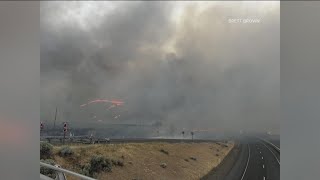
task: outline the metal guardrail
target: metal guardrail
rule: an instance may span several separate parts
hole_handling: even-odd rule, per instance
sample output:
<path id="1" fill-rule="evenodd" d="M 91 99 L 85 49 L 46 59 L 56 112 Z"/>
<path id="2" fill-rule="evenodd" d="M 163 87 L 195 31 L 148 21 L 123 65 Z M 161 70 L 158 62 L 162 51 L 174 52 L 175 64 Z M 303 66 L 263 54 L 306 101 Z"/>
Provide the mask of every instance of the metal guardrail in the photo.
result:
<path id="1" fill-rule="evenodd" d="M 274 148 L 276 149 L 274 150 L 277 150 L 280 154 L 280 148 L 277 147 L 277 146 L 270 142 L 266 140 L 259 137 L 257 138 L 265 142 L 270 145 Z"/>
<path id="2" fill-rule="evenodd" d="M 42 174 L 40 174 L 40 180 L 55 180 Z"/>
<path id="3" fill-rule="evenodd" d="M 58 180 L 66 180 L 66 176 L 65 178 L 64 174 L 69 174 L 76 177 L 81 179 L 82 180 L 97 180 L 74 172 L 58 167 L 41 162 L 40 161 L 40 166 L 41 166 L 57 171 L 55 172 L 59 172 L 57 174 Z M 48 177 L 41 174 L 40 175 L 40 179 L 43 180 L 53 180 L 53 179 Z"/>

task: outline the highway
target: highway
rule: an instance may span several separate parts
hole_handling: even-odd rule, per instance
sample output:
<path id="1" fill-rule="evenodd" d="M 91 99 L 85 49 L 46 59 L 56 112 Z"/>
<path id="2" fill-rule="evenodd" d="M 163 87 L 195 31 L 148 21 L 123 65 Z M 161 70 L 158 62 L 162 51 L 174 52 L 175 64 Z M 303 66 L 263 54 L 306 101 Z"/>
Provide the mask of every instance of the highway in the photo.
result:
<path id="1" fill-rule="evenodd" d="M 280 159 L 279 161 L 280 154 L 277 156 L 274 150 L 264 142 L 257 140 L 253 140 L 248 143 L 248 148 L 250 151 L 250 156 L 249 161 L 246 172 L 244 174 L 241 180 L 270 180 L 279 180 L 280 178 Z"/>
<path id="2" fill-rule="evenodd" d="M 238 144 L 230 153 L 221 164 L 220 166 L 213 170 L 209 174 L 202 178 L 202 180 L 280 180 L 280 150 L 278 146 L 269 142 L 271 141 L 263 141 L 267 139 L 260 139 L 256 137 L 247 137 L 239 139 Z M 280 142 L 279 140 L 277 141 L 274 142 Z"/>
<path id="3" fill-rule="evenodd" d="M 222 179 L 229 180 L 233 180 L 237 179 L 242 180 L 280 180 L 280 150 L 278 151 L 270 144 L 259 139 L 255 138 L 249 138 L 242 141 L 241 147 L 241 151 L 238 155 L 238 159 L 234 164 L 229 173 Z"/>

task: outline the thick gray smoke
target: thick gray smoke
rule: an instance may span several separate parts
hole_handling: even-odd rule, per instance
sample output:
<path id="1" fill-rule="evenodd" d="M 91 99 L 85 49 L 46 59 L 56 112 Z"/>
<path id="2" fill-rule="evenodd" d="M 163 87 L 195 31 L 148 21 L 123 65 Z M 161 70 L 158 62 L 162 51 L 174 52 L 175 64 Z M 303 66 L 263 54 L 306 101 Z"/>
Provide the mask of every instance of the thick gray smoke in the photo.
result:
<path id="1" fill-rule="evenodd" d="M 280 61 L 279 41 L 280 21 L 278 8 L 267 13 L 257 10 L 244 8 L 240 2 L 227 2 L 213 3 L 200 11 L 195 5 L 187 6 L 176 22 L 172 18 L 179 3 L 163 2 L 150 2 L 114 3 L 111 9 L 111 3 L 98 2 L 90 5 L 84 2 L 78 3 L 45 2 L 41 4 L 41 120 L 52 121 L 56 105 L 59 109 L 59 121 L 68 121 L 86 126 L 89 122 L 98 123 L 98 119 L 112 123 L 150 123 L 159 122 L 172 125 L 178 128 L 214 128 L 228 130 L 236 130 L 279 131 Z M 94 104 L 81 109 L 80 105 L 96 98 L 119 99 L 125 102 L 123 106 L 107 110 L 108 105 Z M 261 22 L 252 24 L 228 23 L 228 18 L 259 18 Z M 86 8 L 91 12 L 84 16 Z M 113 119 L 120 113 L 121 118 Z M 93 121 L 92 116 L 98 117 Z"/>

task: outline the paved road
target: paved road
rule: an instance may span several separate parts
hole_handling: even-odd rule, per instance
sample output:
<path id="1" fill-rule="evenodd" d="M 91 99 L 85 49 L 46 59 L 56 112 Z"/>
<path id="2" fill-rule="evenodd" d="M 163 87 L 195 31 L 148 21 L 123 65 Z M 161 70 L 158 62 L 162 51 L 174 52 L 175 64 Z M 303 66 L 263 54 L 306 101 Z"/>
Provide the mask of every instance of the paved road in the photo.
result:
<path id="1" fill-rule="evenodd" d="M 280 148 L 280 140 L 276 140 L 272 139 L 273 140 L 267 140 L 270 142 L 279 148 Z"/>
<path id="2" fill-rule="evenodd" d="M 239 145 L 240 149 L 239 147 L 240 150 L 237 155 L 237 158 L 230 170 L 228 174 L 224 177 L 222 177 L 218 180 L 222 179 L 225 180 L 240 180 L 243 175 L 244 175 L 244 171 L 246 171 L 247 164 L 250 162 L 248 162 L 249 152 L 249 147 L 247 143 L 243 143 Z"/>
<path id="3" fill-rule="evenodd" d="M 280 165 L 279 160 L 274 156 L 275 152 L 271 150 L 271 147 L 269 147 L 264 143 L 258 140 L 252 140 L 252 141 L 247 144 L 249 144 L 250 152 L 250 157 L 248 165 L 247 170 L 242 180 L 280 180 Z"/>
<path id="4" fill-rule="evenodd" d="M 269 135 L 263 134 L 265 135 L 260 135 L 258 136 L 270 142 L 279 148 L 280 148 L 280 135 Z"/>
<path id="5" fill-rule="evenodd" d="M 233 150 L 234 155 L 228 157 L 223 161 L 222 166 L 205 176 L 204 180 L 280 180 L 280 154 L 277 150 L 267 143 L 263 141 L 256 138 L 246 138 L 240 140 L 240 143 L 235 150 Z M 234 162 L 232 163 L 228 162 L 231 158 Z M 225 165 L 223 163 L 226 161 Z M 224 173 L 226 171 L 229 173 Z"/>
<path id="6" fill-rule="evenodd" d="M 233 180 L 237 179 L 242 180 L 280 180 L 280 153 L 278 152 L 271 146 L 264 142 L 260 140 L 254 138 L 250 138 L 245 141 L 242 141 L 242 150 L 239 154 L 238 160 L 237 160 L 227 176 L 222 179 L 229 180 Z"/>

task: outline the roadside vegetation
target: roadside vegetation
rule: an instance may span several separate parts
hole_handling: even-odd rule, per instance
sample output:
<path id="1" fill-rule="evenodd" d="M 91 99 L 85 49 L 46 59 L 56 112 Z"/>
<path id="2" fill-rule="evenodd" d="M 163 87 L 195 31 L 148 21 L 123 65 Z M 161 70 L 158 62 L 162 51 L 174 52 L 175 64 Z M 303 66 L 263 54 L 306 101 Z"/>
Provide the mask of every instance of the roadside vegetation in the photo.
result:
<path id="1" fill-rule="evenodd" d="M 233 142 L 223 143 L 168 143 L 153 142 L 149 143 L 135 143 L 113 144 L 96 144 L 82 145 L 60 146 L 54 146 L 47 144 L 43 145 L 42 154 L 41 156 L 48 157 L 55 163 L 59 164 L 63 168 L 91 177 L 98 179 L 153 179 L 161 177 L 167 179 L 199 179 L 217 166 L 233 147 Z M 75 179 L 72 177 L 67 175 L 68 180 Z"/>

